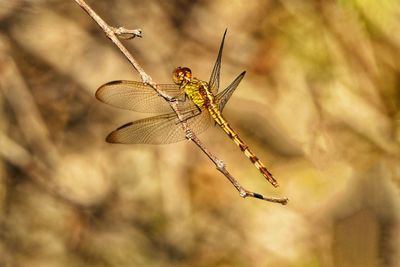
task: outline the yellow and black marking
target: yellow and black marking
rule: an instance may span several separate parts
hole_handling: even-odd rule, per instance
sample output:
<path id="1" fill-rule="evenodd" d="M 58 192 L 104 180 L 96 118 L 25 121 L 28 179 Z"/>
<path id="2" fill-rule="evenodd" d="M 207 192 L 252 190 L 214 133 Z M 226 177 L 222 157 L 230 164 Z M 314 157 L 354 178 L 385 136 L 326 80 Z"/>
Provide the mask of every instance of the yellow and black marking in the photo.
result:
<path id="1" fill-rule="evenodd" d="M 258 158 L 240 138 L 237 134 L 227 122 L 219 111 L 218 109 L 214 109 L 214 110 L 210 112 L 216 122 L 227 134 L 238 146 L 242 152 L 243 152 L 262 174 L 273 186 L 277 187 L 278 185 L 277 181 Z"/>
<path id="2" fill-rule="evenodd" d="M 261 173 L 273 186 L 277 187 L 278 185 L 277 181 L 257 157 L 239 137 L 222 115 L 215 100 L 215 97 L 209 88 L 208 83 L 192 77 L 191 70 L 185 67 L 186 68 L 177 68 L 174 72 L 174 79 L 175 83 L 179 84 L 187 96 L 201 109 L 207 109 L 214 120 L 239 147 L 241 151 L 245 154 Z M 255 194 L 254 197 L 261 198 L 263 197 L 261 195 Z"/>

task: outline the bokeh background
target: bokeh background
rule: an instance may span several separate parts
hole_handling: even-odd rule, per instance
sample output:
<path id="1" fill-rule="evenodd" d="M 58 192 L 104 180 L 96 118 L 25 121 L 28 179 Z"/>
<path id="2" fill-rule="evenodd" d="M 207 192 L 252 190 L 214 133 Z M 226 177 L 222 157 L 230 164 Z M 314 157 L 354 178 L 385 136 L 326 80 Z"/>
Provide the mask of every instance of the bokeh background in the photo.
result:
<path id="1" fill-rule="evenodd" d="M 280 188 L 273 188 L 220 129 L 214 126 L 199 137 L 213 153 L 226 162 L 229 170 L 246 188 L 271 196 L 287 196 L 291 200 L 287 206 L 242 198 L 206 157 L 190 141 L 161 146 L 145 145 L 113 145 L 105 143 L 105 136 L 118 126 L 147 115 L 116 109 L 101 103 L 94 98 L 95 90 L 105 82 L 118 79 L 140 80 L 138 75 L 100 29 L 73 0 L 0 0 L 0 266 L 150 266 L 194 266 L 367 267 L 400 267 L 399 199 L 400 175 L 399 148 L 400 130 L 400 2 L 394 0 L 280 1 L 157 1 L 113 0 L 88 2 L 110 25 L 143 29 L 143 38 L 123 42 L 157 83 L 171 83 L 171 72 L 175 66 L 190 66 L 197 77 L 208 81 L 224 29 L 228 28 L 222 68 L 222 86 L 226 86 L 243 70 L 247 70 L 246 76 L 225 109 L 225 116 L 279 180 Z"/>

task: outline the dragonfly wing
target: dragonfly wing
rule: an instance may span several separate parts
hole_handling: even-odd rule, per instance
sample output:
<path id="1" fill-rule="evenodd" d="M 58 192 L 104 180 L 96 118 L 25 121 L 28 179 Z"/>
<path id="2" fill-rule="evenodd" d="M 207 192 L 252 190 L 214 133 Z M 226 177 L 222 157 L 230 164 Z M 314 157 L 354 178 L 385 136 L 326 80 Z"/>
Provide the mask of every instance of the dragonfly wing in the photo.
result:
<path id="1" fill-rule="evenodd" d="M 171 108 L 167 101 L 166 101 L 160 96 L 157 93 L 152 87 L 140 82 L 119 80 L 121 81 L 112 81 L 101 86 L 96 92 L 96 98 L 103 102 L 118 108 L 131 110 L 139 112 L 155 113 L 171 112 Z M 163 91 L 172 97 L 173 97 L 179 94 L 180 90 L 179 86 L 172 84 L 159 84 L 159 89 Z M 182 106 L 181 109 L 185 109 L 187 107 Z"/>
<path id="2" fill-rule="evenodd" d="M 174 143 L 185 139 L 185 133 L 182 125 L 175 113 L 170 113 L 139 120 L 123 125 L 108 135 L 106 141 L 112 143 L 135 144 L 165 144 Z M 210 115 L 205 109 L 201 112 L 196 109 L 188 110 L 182 114 L 191 130 L 196 134 L 199 134 L 205 130 L 211 124 L 212 120 Z"/>
<path id="3" fill-rule="evenodd" d="M 212 73 L 210 78 L 209 85 L 213 94 L 217 94 L 219 88 L 220 78 L 220 72 L 222 55 L 224 43 L 225 38 L 227 30 L 225 30 L 222 40 L 219 50 L 218 54 Z"/>
<path id="4" fill-rule="evenodd" d="M 245 75 L 246 72 L 244 70 L 230 85 L 216 96 L 216 101 L 218 104 L 219 111 L 222 112 L 226 104 L 235 90 L 238 86 L 241 81 Z"/>

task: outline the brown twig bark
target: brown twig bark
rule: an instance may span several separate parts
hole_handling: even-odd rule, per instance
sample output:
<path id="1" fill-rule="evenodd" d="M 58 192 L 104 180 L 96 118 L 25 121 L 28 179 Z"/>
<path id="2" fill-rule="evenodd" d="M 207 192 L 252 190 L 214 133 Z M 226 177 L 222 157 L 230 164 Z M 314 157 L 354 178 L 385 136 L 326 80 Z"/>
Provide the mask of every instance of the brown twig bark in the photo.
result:
<path id="1" fill-rule="evenodd" d="M 100 26 L 108 38 L 114 43 L 130 62 L 140 75 L 143 83 L 148 84 L 162 97 L 170 104 L 180 121 L 186 134 L 186 138 L 196 144 L 208 157 L 215 165 L 218 171 L 225 175 L 243 198 L 250 197 L 256 198 L 271 202 L 279 203 L 284 205 L 288 203 L 288 198 L 277 198 L 264 196 L 260 194 L 249 191 L 242 187 L 239 183 L 227 170 L 223 161 L 214 156 L 189 128 L 178 109 L 178 100 L 166 94 L 158 88 L 157 84 L 152 81 L 151 77 L 147 74 L 133 57 L 131 54 L 119 40 L 118 36 L 122 38 L 126 37 L 126 34 L 131 34 L 132 38 L 136 36 L 141 37 L 141 30 L 129 30 L 122 27 L 116 28 L 110 26 L 83 0 L 74 0 L 78 5 L 87 12 L 90 17 Z"/>

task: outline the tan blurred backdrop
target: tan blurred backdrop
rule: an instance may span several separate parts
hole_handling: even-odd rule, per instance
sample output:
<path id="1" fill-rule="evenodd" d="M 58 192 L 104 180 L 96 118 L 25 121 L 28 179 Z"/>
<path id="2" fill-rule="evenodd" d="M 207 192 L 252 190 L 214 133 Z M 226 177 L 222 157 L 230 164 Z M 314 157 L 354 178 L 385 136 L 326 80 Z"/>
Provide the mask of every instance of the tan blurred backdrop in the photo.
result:
<path id="1" fill-rule="evenodd" d="M 87 2 L 111 25 L 143 29 L 143 38 L 124 42 L 149 75 L 158 83 L 169 83 L 171 71 L 177 66 L 189 66 L 198 78 L 208 80 L 223 32 L 228 27 L 222 69 L 222 87 L 227 85 L 244 69 L 248 73 L 224 110 L 225 116 L 279 180 L 280 188 L 273 189 L 222 131 L 214 126 L 199 137 L 218 157 L 225 161 L 230 171 L 246 188 L 271 196 L 288 196 L 291 202 L 286 206 L 242 198 L 207 158 L 190 141 L 164 146 L 140 145 L 113 145 L 105 143 L 104 137 L 118 126 L 147 115 L 112 108 L 94 99 L 95 90 L 103 83 L 118 79 L 139 80 L 139 76 L 96 25 L 73 0 L 0 0 L 0 266 L 189 266 L 372 267 L 400 267 L 399 200 L 400 174 L 399 153 L 400 127 L 400 3 L 394 0 L 304 1 L 227 1 L 162 1 L 108 0 Z"/>

